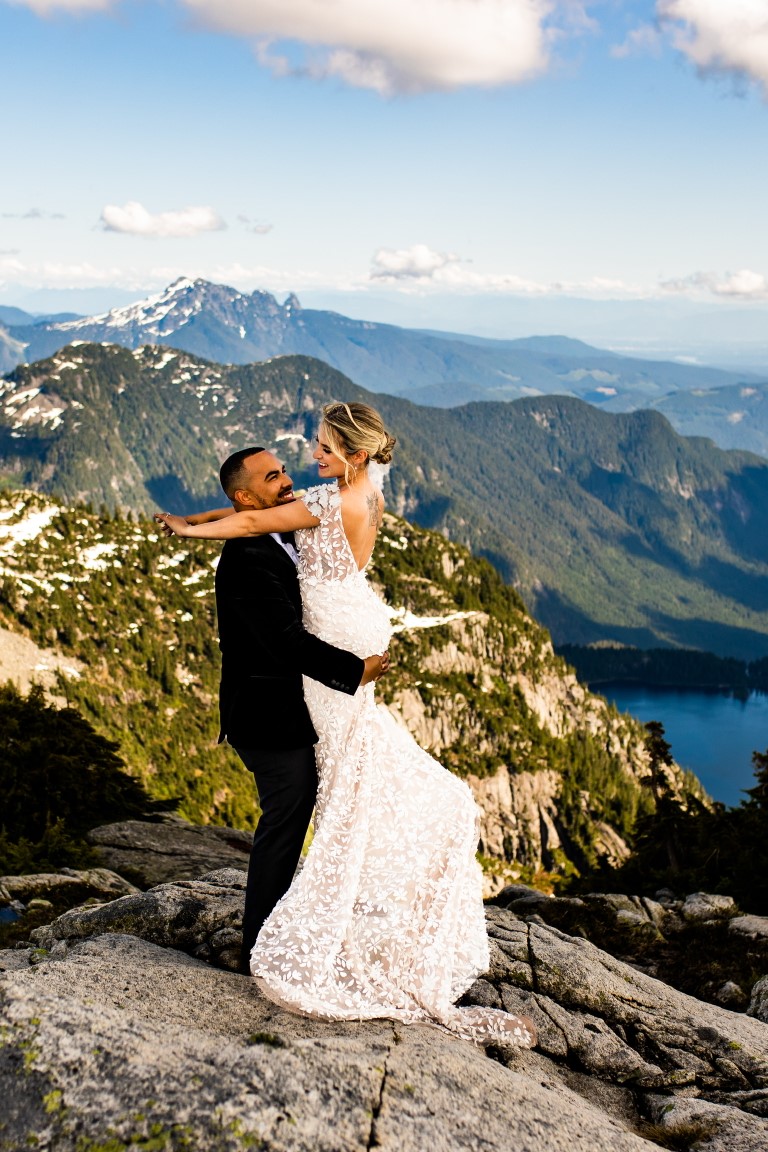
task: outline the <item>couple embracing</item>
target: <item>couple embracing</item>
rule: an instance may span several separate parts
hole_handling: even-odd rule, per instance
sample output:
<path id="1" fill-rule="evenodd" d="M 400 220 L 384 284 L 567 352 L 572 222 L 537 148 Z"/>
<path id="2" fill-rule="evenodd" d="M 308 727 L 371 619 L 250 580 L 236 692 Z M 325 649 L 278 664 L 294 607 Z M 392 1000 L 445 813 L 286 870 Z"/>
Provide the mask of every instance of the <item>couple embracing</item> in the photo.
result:
<path id="1" fill-rule="evenodd" d="M 263 448 L 248 448 L 226 460 L 220 478 L 233 507 L 189 517 L 157 516 L 167 531 L 183 536 L 226 540 L 216 577 L 222 659 L 221 732 L 255 776 L 262 810 L 252 852 L 244 922 L 244 965 L 270 999 L 293 1011 L 328 1020 L 388 1019 L 433 1023 L 474 1041 L 529 1046 L 536 1040 L 532 1021 L 499 1010 L 454 1004 L 489 963 L 477 850 L 477 811 L 470 789 L 433 759 L 374 700 L 374 681 L 388 669 L 389 611 L 368 584 L 365 573 L 383 515 L 383 499 L 368 465 L 389 463 L 394 443 L 377 412 L 365 404 L 333 404 L 324 407 L 314 455 L 322 483 L 294 499 L 290 479 L 277 459 Z M 300 873 L 291 880 L 314 805 L 314 837 Z"/>

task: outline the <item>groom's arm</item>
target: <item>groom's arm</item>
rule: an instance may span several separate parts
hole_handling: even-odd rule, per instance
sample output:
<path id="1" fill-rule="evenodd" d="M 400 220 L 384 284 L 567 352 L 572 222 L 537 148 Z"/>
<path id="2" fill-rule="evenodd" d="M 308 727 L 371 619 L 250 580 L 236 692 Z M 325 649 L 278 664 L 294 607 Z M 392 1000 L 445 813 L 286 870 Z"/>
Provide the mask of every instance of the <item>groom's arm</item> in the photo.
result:
<path id="1" fill-rule="evenodd" d="M 367 662 L 354 654 L 323 641 L 306 630 L 279 572 L 266 563 L 263 554 L 252 557 L 239 569 L 237 587 L 228 591 L 228 599 L 244 635 L 250 634 L 276 659 L 335 690 L 353 694 L 362 683 L 375 679 L 380 668 L 367 666 Z"/>

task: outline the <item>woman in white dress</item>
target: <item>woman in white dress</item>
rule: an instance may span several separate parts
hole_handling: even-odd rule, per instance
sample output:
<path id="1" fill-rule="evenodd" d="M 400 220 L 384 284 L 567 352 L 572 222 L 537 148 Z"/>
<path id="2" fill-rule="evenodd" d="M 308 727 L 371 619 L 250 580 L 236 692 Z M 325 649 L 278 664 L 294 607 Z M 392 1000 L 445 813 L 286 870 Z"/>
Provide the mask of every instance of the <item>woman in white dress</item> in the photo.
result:
<path id="1" fill-rule="evenodd" d="M 431 1022 L 477 1042 L 532 1046 L 535 1029 L 529 1018 L 474 1006 L 457 1008 L 454 1003 L 489 965 L 480 868 L 476 860 L 478 816 L 471 790 L 418 746 L 375 699 L 372 683 L 348 697 L 305 677 L 304 693 L 319 740 L 316 752 L 319 779 L 313 841 L 300 873 L 264 924 L 251 955 L 251 970 L 265 994 L 287 1008 L 320 1018 L 338 1020 L 389 1018 L 407 1022 Z M 383 514 L 383 497 L 369 475 L 368 462 L 389 463 L 394 443 L 377 412 L 364 404 L 326 405 L 314 454 L 323 483 L 308 490 L 300 500 L 272 509 L 231 513 L 217 520 L 191 525 L 179 516 L 157 517 L 178 535 L 216 539 L 295 530 L 305 628 L 324 640 L 363 656 L 387 648 L 392 629 L 388 610 L 369 585 L 365 574 Z"/>

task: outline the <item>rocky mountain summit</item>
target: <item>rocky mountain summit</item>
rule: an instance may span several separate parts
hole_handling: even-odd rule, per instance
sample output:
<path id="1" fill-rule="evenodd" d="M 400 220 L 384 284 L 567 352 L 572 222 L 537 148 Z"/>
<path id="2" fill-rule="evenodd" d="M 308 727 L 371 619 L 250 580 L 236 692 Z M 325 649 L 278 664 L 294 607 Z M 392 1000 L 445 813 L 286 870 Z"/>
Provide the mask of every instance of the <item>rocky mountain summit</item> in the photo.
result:
<path id="1" fill-rule="evenodd" d="M 0 1077 L 7 1106 L 0 1121 L 0 1141 L 10 1150 L 35 1145 L 63 1152 L 102 1148 L 237 1150 L 253 1147 L 330 1152 L 379 1147 L 401 1152 L 520 1149 L 524 1152 L 639 1152 L 656 1147 L 696 1149 L 700 1152 L 760 1152 L 768 1139 L 768 1031 L 758 999 L 749 1016 L 699 1002 L 576 937 L 512 909 L 489 907 L 486 918 L 492 953 L 490 970 L 470 988 L 467 1001 L 526 1012 L 535 1019 L 540 1038 L 536 1050 L 482 1050 L 428 1026 L 322 1023 L 284 1012 L 263 997 L 253 982 L 226 969 L 235 962 L 245 874 L 234 868 L 71 910 L 33 933 L 33 943 L 0 954 Z M 506 895 L 518 905 L 525 894 L 517 888 Z"/>

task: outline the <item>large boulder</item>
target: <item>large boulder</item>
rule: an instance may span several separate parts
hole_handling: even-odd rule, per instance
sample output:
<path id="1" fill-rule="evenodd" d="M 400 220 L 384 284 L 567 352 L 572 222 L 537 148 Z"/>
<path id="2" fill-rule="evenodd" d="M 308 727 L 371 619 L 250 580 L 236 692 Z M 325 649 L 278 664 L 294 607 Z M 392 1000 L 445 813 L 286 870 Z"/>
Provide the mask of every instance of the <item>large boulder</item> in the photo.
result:
<path id="1" fill-rule="evenodd" d="M 734 899 L 729 896 L 708 893 L 698 892 L 687 896 L 681 908 L 682 916 L 689 921 L 708 921 L 733 917 L 737 911 Z"/>
<path id="2" fill-rule="evenodd" d="M 754 985 L 751 991 L 750 1003 L 746 1013 L 768 1024 L 768 975 L 760 978 Z"/>
<path id="3" fill-rule="evenodd" d="M 279 1010 L 264 998 L 249 978 L 216 970 L 181 953 L 129 936 L 115 934 L 76 942 L 60 960 L 48 959 L 6 974 L 0 981 L 0 1086 L 5 1104 L 0 1119 L 0 1145 L 10 1149 L 42 1147 L 61 1152 L 134 1148 L 231 1152 L 260 1147 L 282 1152 L 359 1152 L 376 1147 L 387 1152 L 508 1152 L 598 1152 L 652 1152 L 655 1147 L 566 1085 L 559 1067 L 533 1052 L 520 1052 L 514 1069 L 488 1058 L 481 1049 L 426 1025 L 403 1026 L 384 1021 L 351 1024 L 323 1023 Z"/>
<path id="4" fill-rule="evenodd" d="M 768 1026 L 759 1020 L 704 1003 L 678 991 L 606 953 L 582 938 L 575 938 L 537 919 L 522 920 L 508 910 L 487 908 L 486 920 L 491 943 L 491 969 L 468 990 L 467 1001 L 528 1014 L 539 1028 L 539 1049 L 534 1055 L 515 1049 L 498 1049 L 495 1058 L 514 1071 L 553 1077 L 625 1125 L 640 1126 L 651 1112 L 650 1100 L 662 1092 L 671 1098 L 693 1095 L 720 1108 L 713 1114 L 725 1123 L 730 1112 L 754 1118 L 743 1130 L 752 1131 L 756 1124 L 768 1142 Z M 183 881 L 124 897 L 104 906 L 74 909 L 32 934 L 39 951 L 29 954 L 33 961 L 43 955 L 48 989 L 97 945 L 105 956 L 109 938 L 140 937 L 156 946 L 180 950 L 224 967 L 234 966 L 238 957 L 245 873 L 224 869 L 194 881 Z M 13 964 L 18 967 L 21 953 L 14 953 Z"/>
<path id="5" fill-rule="evenodd" d="M 118 897 L 137 892 L 137 888 L 118 874 L 105 868 L 78 870 L 64 868 L 56 873 L 40 873 L 17 876 L 0 876 L 0 904 L 16 901 L 26 906 L 32 900 L 47 900 L 55 907 L 73 906 L 90 899 L 111 901 Z"/>
<path id="6" fill-rule="evenodd" d="M 206 875 L 199 880 L 160 885 L 147 892 L 128 895 L 105 905 L 74 908 L 47 925 L 35 929 L 30 935 L 34 944 L 49 951 L 89 937 L 115 933 L 136 936 L 162 946 L 175 948 L 234 970 L 239 962 L 246 873 L 233 869 L 222 869 Z"/>
<path id="7" fill-rule="evenodd" d="M 247 868 L 254 833 L 223 827 L 193 825 L 177 816 L 168 815 L 157 821 L 129 820 L 99 827 L 89 833 L 88 838 L 95 849 L 100 863 L 126 877 L 143 889 L 171 881 L 195 879 L 208 872 L 229 867 Z"/>

